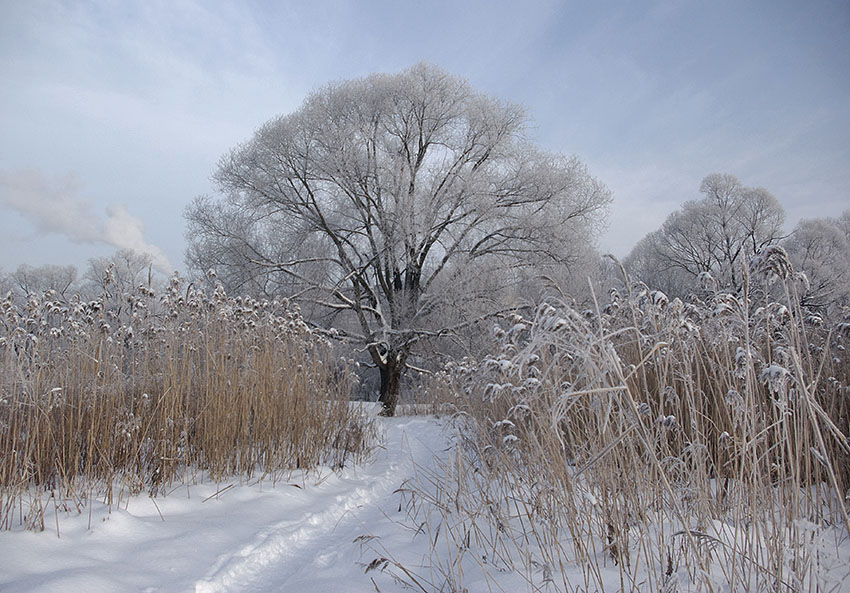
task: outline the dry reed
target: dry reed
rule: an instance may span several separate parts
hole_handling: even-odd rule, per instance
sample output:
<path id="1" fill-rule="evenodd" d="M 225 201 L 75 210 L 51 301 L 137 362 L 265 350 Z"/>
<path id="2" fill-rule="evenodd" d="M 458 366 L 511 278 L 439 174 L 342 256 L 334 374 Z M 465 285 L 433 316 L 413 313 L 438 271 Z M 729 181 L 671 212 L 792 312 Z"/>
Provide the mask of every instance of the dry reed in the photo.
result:
<path id="1" fill-rule="evenodd" d="M 491 590 L 501 590 L 501 573 L 521 575 L 530 590 L 563 591 L 581 590 L 830 591 L 850 583 L 842 554 L 848 553 L 850 476 L 850 369 L 845 348 L 850 335 L 846 321 L 833 325 L 800 309 L 790 269 L 766 265 L 740 295 L 717 293 L 686 304 L 638 284 L 624 296 L 613 290 L 609 304 L 582 312 L 564 303 L 541 304 L 531 320 L 517 316 L 499 332 L 499 354 L 478 363 L 468 361 L 452 365 L 431 390 L 454 390 L 457 422 L 464 445 L 440 473 L 421 477 L 410 511 L 432 540 L 432 564 L 441 572 L 445 590 L 463 591 L 472 571 L 483 574 Z M 762 286 L 765 279 L 774 280 L 775 300 L 748 294 L 749 286 Z"/>
<path id="2" fill-rule="evenodd" d="M 160 296 L 144 285 L 132 294 L 112 294 L 107 270 L 107 291 L 97 300 L 61 302 L 55 293 L 32 295 L 19 307 L 10 295 L 0 303 L 0 526 L 7 529 L 21 522 L 34 529 L 44 529 L 44 506 L 51 503 L 80 513 L 91 496 L 102 496 L 110 505 L 119 496 L 147 490 L 152 495 L 164 492 L 176 481 L 191 480 L 197 471 L 216 481 L 234 475 L 276 478 L 280 471 L 326 464 L 338 467 L 364 453 L 371 427 L 348 406 L 352 375 L 344 363 L 334 360 L 328 343 L 309 329 L 295 308 L 283 303 L 228 297 L 220 287 L 206 291 L 183 283 L 176 275 Z"/>

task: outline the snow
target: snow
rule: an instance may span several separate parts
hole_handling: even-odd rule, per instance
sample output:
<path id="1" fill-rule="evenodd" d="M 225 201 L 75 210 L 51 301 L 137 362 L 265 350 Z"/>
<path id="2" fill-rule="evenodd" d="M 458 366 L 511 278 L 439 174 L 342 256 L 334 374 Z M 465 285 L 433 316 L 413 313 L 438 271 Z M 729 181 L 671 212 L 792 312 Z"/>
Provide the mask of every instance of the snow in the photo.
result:
<path id="1" fill-rule="evenodd" d="M 374 560 L 386 568 L 394 558 L 403 559 L 405 567 L 424 565 L 428 555 L 428 542 L 403 523 L 407 516 L 399 489 L 419 471 L 426 468 L 450 446 L 445 426 L 431 417 L 383 418 L 383 439 L 368 463 L 334 472 L 327 468 L 305 474 L 297 472 L 274 484 L 256 479 L 180 486 L 163 498 L 150 499 L 145 493 L 127 498 L 110 510 L 101 502 L 93 504 L 91 520 L 87 510 L 80 514 L 61 511 L 57 522 L 51 501 L 43 532 L 24 531 L 22 527 L 0 533 L 0 589 L 3 593 L 72 591 L 101 592 L 139 592 L 194 591 L 198 593 L 237 591 L 288 591 L 315 592 L 397 590 L 390 570 L 365 570 Z"/>
<path id="2" fill-rule="evenodd" d="M 479 498 L 450 479 L 437 488 L 435 480 L 459 470 L 453 431 L 442 421 L 425 416 L 377 418 L 382 436 L 371 457 L 364 463 L 335 472 L 328 468 L 279 476 L 275 484 L 267 477 L 177 486 L 165 496 L 152 499 L 144 493 L 122 499 L 110 509 L 100 500 L 81 513 L 62 510 L 56 517 L 53 502 L 47 500 L 46 530 L 36 533 L 19 526 L 10 531 L 0 531 L 0 589 L 3 593 L 72 591 L 99 592 L 181 592 L 210 593 L 243 592 L 373 592 L 464 590 L 470 593 L 497 591 L 550 591 L 576 588 L 586 577 L 579 565 L 567 562 L 558 566 L 533 538 L 501 539 L 501 553 L 476 537 L 460 546 L 458 535 L 469 537 L 472 516 L 465 511 L 480 509 Z M 848 590 L 850 575 L 843 559 L 850 553 L 850 540 L 829 540 L 838 531 L 810 528 L 817 551 L 817 578 L 825 590 Z M 623 574 L 601 552 L 597 570 L 606 590 L 620 590 Z M 711 540 L 731 542 L 742 535 L 721 522 L 713 522 Z M 696 590 L 683 568 L 664 583 L 669 589 Z M 519 534 L 529 518 L 505 514 L 505 531 Z M 578 488 L 590 511 L 600 504 L 589 489 Z M 653 525 L 675 538 L 676 524 Z M 641 565 L 634 578 L 646 580 L 647 568 Z M 721 573 L 712 577 L 725 591 Z M 442 499 L 440 509 L 427 501 Z M 511 422 L 503 420 L 499 427 L 510 428 Z M 478 526 L 487 533 L 485 521 Z M 517 438 L 507 434 L 506 442 Z"/>

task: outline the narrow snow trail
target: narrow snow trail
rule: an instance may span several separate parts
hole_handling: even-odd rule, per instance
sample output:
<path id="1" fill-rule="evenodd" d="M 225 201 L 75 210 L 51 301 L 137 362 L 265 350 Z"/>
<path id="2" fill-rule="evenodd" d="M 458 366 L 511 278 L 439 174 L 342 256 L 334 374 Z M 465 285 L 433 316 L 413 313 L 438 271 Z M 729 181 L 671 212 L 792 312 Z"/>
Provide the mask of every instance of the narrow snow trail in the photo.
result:
<path id="1" fill-rule="evenodd" d="M 422 416 L 376 419 L 383 434 L 381 445 L 365 463 L 336 472 L 297 474 L 273 487 L 257 480 L 199 484 L 181 488 L 154 500 L 143 494 L 127 497 L 110 507 L 96 500 L 80 514 L 71 507 L 58 513 L 48 491 L 43 493 L 45 531 L 35 534 L 19 525 L 10 531 L 0 531 L 0 589 L 3 593 L 73 591 L 104 593 L 344 592 L 375 592 L 373 578 L 383 592 L 402 590 L 389 573 L 364 570 L 371 561 L 392 554 L 413 570 L 427 564 L 428 539 L 402 523 L 408 518 L 398 489 L 422 467 L 433 467 L 439 457 L 446 458 L 449 439 L 442 422 Z"/>
<path id="2" fill-rule="evenodd" d="M 414 466 L 430 466 L 446 446 L 440 425 L 431 419 L 384 419 L 385 441 L 369 465 L 331 476 L 323 483 L 305 490 L 303 504 L 292 510 L 292 520 L 285 520 L 264 528 L 240 550 L 224 552 L 205 577 L 195 584 L 196 593 L 292 591 L 375 591 L 375 587 L 364 567 L 381 554 L 360 544 L 356 540 L 372 546 L 385 545 L 381 540 L 400 537 L 412 539 L 414 535 L 399 524 L 406 517 L 400 506 L 400 495 L 393 493 L 414 475 Z"/>

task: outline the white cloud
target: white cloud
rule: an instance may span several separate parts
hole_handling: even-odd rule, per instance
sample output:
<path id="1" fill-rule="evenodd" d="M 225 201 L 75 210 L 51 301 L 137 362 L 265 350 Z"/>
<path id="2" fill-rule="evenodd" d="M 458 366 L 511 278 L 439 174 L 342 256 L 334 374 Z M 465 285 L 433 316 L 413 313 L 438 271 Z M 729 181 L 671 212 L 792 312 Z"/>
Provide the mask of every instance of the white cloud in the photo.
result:
<path id="1" fill-rule="evenodd" d="M 70 174 L 50 178 L 37 168 L 13 171 L 0 172 L 0 203 L 16 211 L 30 221 L 38 233 L 52 233 L 64 236 L 73 242 L 92 244 L 103 243 L 120 249 L 124 248 L 150 255 L 156 268 L 168 273 L 172 268 L 161 248 L 147 242 L 144 237 L 144 223 L 129 212 L 125 206 L 111 203 L 106 209 L 105 216 L 98 214 L 90 201 L 80 194 L 84 187 L 76 175 Z"/>

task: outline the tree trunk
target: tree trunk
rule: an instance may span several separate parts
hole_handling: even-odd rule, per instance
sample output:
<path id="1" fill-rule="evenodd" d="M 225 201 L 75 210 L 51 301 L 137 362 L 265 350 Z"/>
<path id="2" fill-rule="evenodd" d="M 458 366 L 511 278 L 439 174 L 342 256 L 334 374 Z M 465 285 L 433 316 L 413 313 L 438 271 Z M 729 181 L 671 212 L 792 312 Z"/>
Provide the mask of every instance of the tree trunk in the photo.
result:
<path id="1" fill-rule="evenodd" d="M 384 416 L 394 416 L 399 396 L 401 375 L 404 368 L 404 364 L 394 364 L 391 362 L 380 368 L 380 391 L 379 400 L 383 406 L 381 413 Z"/>

